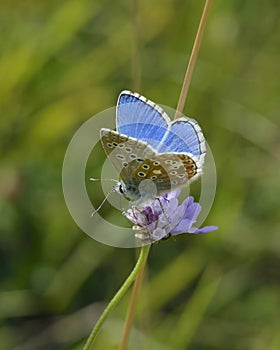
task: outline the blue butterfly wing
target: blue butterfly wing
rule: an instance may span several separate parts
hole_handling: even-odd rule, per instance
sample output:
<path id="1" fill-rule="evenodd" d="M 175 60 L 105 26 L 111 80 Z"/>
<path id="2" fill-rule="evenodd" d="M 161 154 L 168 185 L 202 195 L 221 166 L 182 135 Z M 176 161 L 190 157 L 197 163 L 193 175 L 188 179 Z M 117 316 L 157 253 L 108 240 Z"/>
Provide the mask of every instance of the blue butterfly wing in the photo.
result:
<path id="1" fill-rule="evenodd" d="M 192 157 L 199 169 L 202 165 L 204 160 L 204 156 L 206 152 L 205 140 L 201 130 L 197 122 L 193 119 L 185 117 L 178 118 L 177 120 L 172 122 L 166 113 L 158 105 L 142 96 L 137 93 L 133 93 L 129 91 L 123 91 L 119 97 L 117 105 L 117 119 L 116 123 L 118 133 L 146 142 L 151 146 L 159 153 L 181 153 Z"/>
<path id="2" fill-rule="evenodd" d="M 154 149 L 158 148 L 160 143 L 167 131 L 168 125 L 170 124 L 170 120 L 167 114 L 157 105 L 153 102 L 138 94 L 127 91 L 123 91 L 119 97 L 117 107 L 117 119 L 116 124 L 118 132 L 145 142 L 148 142 Z"/>
<path id="3" fill-rule="evenodd" d="M 171 125 L 164 138 L 162 141 L 162 143 L 157 150 L 159 153 L 170 152 L 186 153 L 194 155 L 196 157 L 200 157 L 206 151 L 205 144 L 205 140 L 201 130 L 198 124 L 195 120 L 186 117 L 182 117 L 171 123 Z"/>

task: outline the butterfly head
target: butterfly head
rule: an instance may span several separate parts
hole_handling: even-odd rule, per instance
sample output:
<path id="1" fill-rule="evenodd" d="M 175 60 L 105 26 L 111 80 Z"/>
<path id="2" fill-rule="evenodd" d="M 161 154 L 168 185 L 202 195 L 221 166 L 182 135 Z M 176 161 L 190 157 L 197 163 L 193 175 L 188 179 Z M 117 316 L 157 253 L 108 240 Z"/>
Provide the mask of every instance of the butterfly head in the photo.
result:
<path id="1" fill-rule="evenodd" d="M 131 184 L 125 184 L 124 181 L 120 180 L 114 188 L 114 192 L 119 194 L 123 196 L 123 197 L 131 202 L 138 200 L 141 195 L 138 188 L 135 185 Z"/>
<path id="2" fill-rule="evenodd" d="M 114 192 L 119 194 L 126 198 L 126 199 L 130 200 L 130 197 L 128 195 L 126 186 L 123 181 L 119 181 L 113 189 Z"/>
<path id="3" fill-rule="evenodd" d="M 155 200 L 157 197 L 157 189 L 156 185 L 153 181 L 148 179 L 144 179 L 138 184 L 136 184 L 132 181 L 127 181 L 127 183 L 121 180 L 114 188 L 113 191 L 121 195 L 126 199 L 134 206 L 141 206 L 145 204 Z"/>

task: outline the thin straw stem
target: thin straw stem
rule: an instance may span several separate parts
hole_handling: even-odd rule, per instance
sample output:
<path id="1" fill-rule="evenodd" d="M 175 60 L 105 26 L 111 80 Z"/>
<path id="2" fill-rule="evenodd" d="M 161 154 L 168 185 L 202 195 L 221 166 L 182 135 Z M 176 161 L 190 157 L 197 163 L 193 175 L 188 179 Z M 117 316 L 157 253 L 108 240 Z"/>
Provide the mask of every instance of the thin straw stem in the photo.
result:
<path id="1" fill-rule="evenodd" d="M 132 81 L 132 85 L 133 91 L 140 91 L 141 89 L 141 69 L 140 48 L 140 42 L 139 38 L 140 34 L 139 25 L 139 10 L 138 12 L 139 5 L 138 0 L 133 0 L 132 3 L 132 32 L 133 36 L 132 45 L 132 56 L 131 67 Z"/>
<path id="2" fill-rule="evenodd" d="M 210 9 L 213 0 L 206 0 L 202 15 L 196 36 L 192 50 L 190 58 L 185 75 L 180 95 L 174 119 L 178 118 L 182 115 L 186 100 L 189 88 L 197 58 L 205 28 L 207 20 L 209 15 Z"/>

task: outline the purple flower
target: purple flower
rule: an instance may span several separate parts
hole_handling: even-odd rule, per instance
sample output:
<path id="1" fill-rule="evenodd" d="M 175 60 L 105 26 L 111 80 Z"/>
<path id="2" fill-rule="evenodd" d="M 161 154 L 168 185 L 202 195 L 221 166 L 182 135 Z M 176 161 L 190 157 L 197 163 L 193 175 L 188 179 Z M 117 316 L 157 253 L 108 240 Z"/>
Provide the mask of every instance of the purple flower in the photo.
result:
<path id="1" fill-rule="evenodd" d="M 124 214 L 130 221 L 134 223 L 133 230 L 138 232 L 134 235 L 138 238 L 142 239 L 143 241 L 151 243 L 167 237 L 183 233 L 203 234 L 218 229 L 216 226 L 206 226 L 202 228 L 197 228 L 193 226 L 201 210 L 201 207 L 199 203 L 194 202 L 194 198 L 190 196 L 185 199 L 181 205 L 178 205 L 178 197 L 180 194 L 180 190 L 175 190 L 164 195 L 155 200 L 153 203 L 146 206 L 141 210 L 137 208 L 128 209 Z"/>

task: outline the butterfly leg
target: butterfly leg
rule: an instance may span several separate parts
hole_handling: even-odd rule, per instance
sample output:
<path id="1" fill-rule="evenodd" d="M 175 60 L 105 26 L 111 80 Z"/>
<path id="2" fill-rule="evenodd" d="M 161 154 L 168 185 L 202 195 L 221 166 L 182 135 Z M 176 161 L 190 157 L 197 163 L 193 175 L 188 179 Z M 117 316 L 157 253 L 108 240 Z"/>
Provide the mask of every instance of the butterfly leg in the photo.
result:
<path id="1" fill-rule="evenodd" d="M 162 198 L 168 202 L 169 202 L 169 199 L 168 198 L 158 197 L 157 196 L 155 200 L 157 200 L 160 206 L 162 212 L 166 220 L 166 225 L 164 227 L 165 231 L 170 232 L 171 231 L 171 227 L 169 218 L 165 210 L 161 201 L 161 198 Z M 162 239 L 167 239 L 171 236 L 169 232 L 168 234 Z"/>

